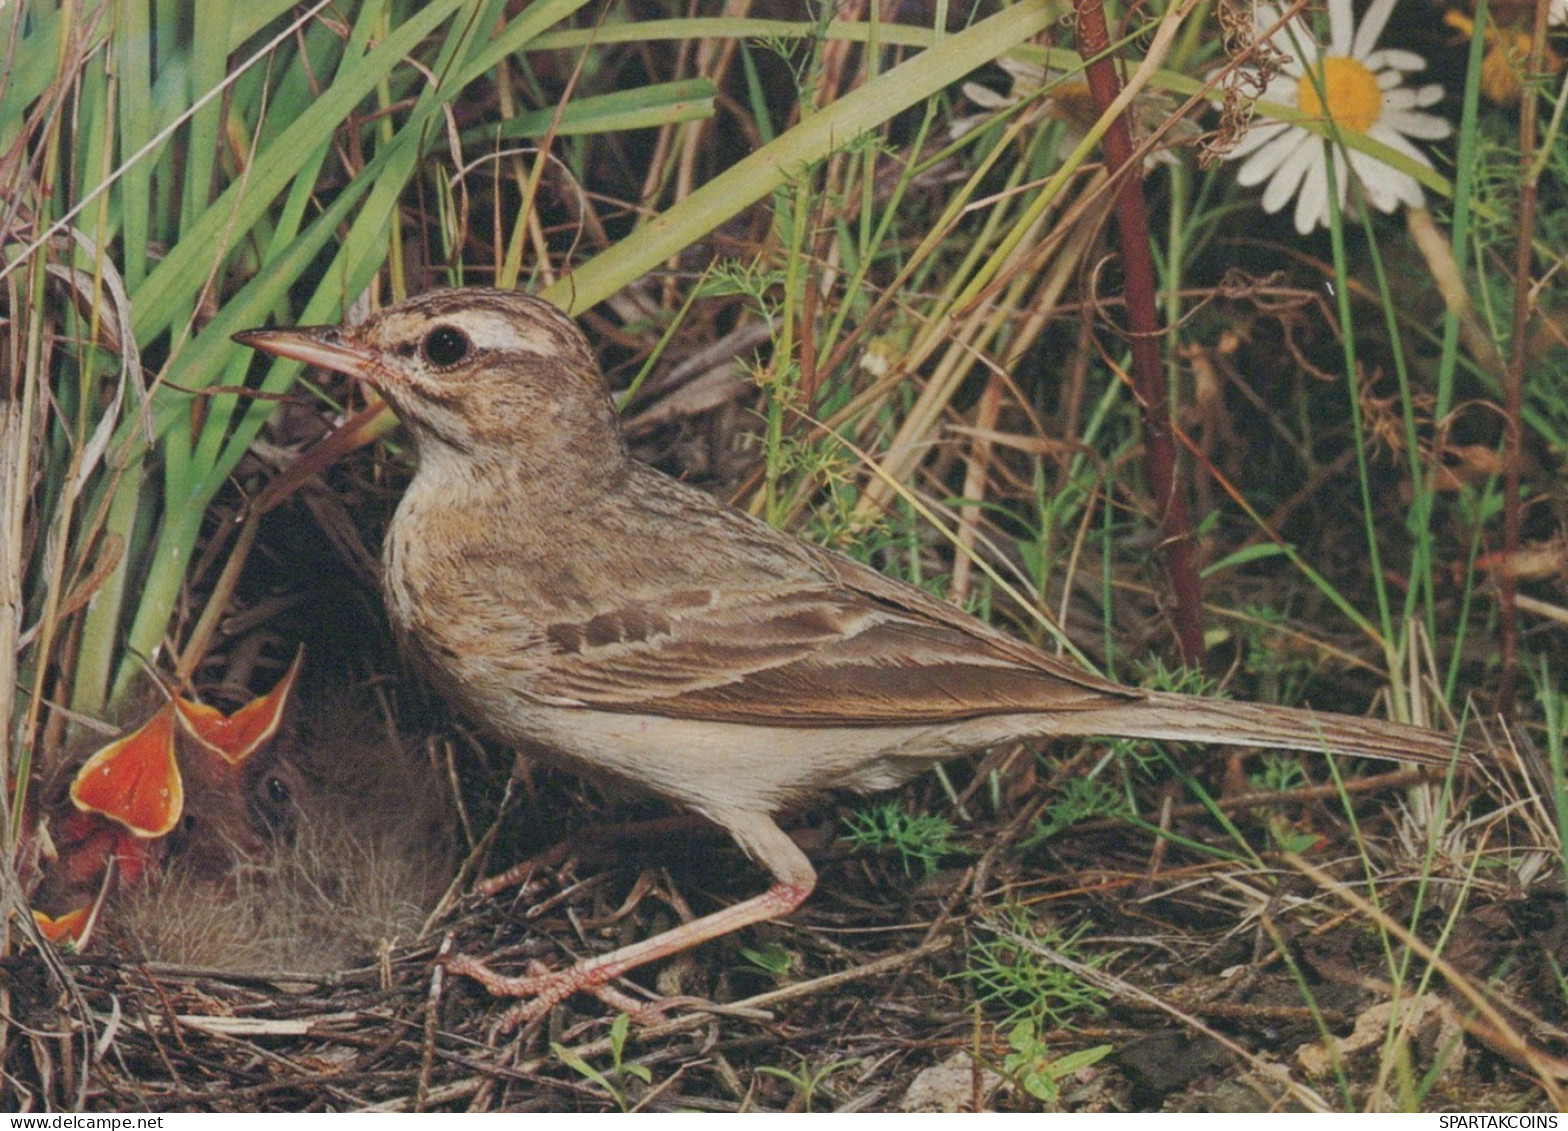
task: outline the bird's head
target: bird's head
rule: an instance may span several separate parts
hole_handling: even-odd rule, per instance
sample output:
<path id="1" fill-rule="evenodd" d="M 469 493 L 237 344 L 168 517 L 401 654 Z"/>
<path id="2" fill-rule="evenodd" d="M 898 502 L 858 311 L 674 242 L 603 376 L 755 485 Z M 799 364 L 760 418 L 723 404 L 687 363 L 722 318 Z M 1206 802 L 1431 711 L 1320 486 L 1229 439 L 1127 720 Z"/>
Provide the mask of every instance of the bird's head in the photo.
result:
<path id="1" fill-rule="evenodd" d="M 236 341 L 261 351 L 342 372 L 380 391 L 415 438 L 423 461 L 448 455 L 483 463 L 495 456 L 510 462 L 533 462 L 567 445 L 589 452 L 601 463 L 621 448 L 616 415 L 597 362 L 578 326 L 555 306 L 516 292 L 471 288 L 434 291 L 397 304 L 350 325 L 248 330 L 234 335 Z"/>

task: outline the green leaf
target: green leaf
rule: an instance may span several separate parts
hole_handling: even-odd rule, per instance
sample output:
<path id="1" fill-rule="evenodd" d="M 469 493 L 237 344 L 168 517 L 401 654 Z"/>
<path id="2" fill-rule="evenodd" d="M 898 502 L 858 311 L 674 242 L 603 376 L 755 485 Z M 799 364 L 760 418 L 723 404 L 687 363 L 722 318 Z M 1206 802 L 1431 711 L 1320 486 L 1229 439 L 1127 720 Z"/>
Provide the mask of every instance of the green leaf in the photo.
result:
<path id="1" fill-rule="evenodd" d="M 561 110 L 556 128 L 557 136 L 576 136 L 662 126 L 671 123 L 713 117 L 716 89 L 710 79 L 695 79 L 652 85 L 631 90 L 576 99 Z M 556 109 L 527 112 L 494 124 L 471 128 L 460 133 L 461 140 L 471 143 L 495 139 L 531 138 L 543 136 L 556 121 Z"/>
<path id="2" fill-rule="evenodd" d="M 694 191 L 628 237 L 540 293 L 542 297 L 572 312 L 589 308 L 708 234 L 716 227 L 779 188 L 804 169 L 1039 32 L 1064 13 L 1065 5 L 1054 0 L 1024 0 L 941 42 L 809 116 L 777 138 Z"/>

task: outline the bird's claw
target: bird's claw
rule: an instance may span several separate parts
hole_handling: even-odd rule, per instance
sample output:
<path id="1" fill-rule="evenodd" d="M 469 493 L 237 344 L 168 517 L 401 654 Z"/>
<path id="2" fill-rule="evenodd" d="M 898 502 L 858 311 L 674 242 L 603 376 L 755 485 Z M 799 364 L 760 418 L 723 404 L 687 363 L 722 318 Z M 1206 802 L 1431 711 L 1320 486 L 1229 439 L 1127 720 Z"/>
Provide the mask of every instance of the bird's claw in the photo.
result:
<path id="1" fill-rule="evenodd" d="M 447 970 L 473 979 L 494 997 L 524 998 L 508 1009 L 496 1024 L 496 1033 L 506 1034 L 544 1015 L 557 1004 L 577 992 L 590 993 L 612 1009 L 629 1015 L 640 1024 L 652 1024 L 662 1019 L 663 1011 L 679 1003 L 679 999 L 653 1002 L 638 1001 L 607 983 L 597 971 L 585 969 L 581 963 L 561 970 L 552 970 L 539 960 L 529 960 L 525 974 L 510 976 L 498 973 L 478 959 L 465 955 L 453 955 L 440 960 Z"/>

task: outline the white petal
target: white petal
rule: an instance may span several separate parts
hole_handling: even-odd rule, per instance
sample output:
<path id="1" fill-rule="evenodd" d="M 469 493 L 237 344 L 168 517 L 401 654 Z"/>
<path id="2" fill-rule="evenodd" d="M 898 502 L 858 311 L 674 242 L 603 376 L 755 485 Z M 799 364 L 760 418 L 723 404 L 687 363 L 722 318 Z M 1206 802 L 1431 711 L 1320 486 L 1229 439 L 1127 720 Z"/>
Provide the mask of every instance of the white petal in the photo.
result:
<path id="1" fill-rule="evenodd" d="M 1369 158 L 1363 154 L 1352 154 L 1352 165 L 1360 181 L 1367 203 L 1379 211 L 1392 212 L 1401 204 L 1419 208 L 1424 202 L 1424 196 L 1418 183 L 1411 177 Z"/>
<path id="2" fill-rule="evenodd" d="M 1444 97 L 1444 88 L 1439 84 L 1430 84 L 1417 89 L 1417 105 L 1424 106 L 1434 105 Z"/>
<path id="3" fill-rule="evenodd" d="M 1282 74 L 1272 77 L 1259 96 L 1260 100 L 1277 102 L 1289 106 L 1295 106 L 1300 81 L 1300 77 Z"/>
<path id="4" fill-rule="evenodd" d="M 1298 82 L 1298 76 L 1283 72 L 1270 76 L 1267 83 L 1256 97 L 1260 100 L 1278 102 L 1285 105 L 1295 105 L 1295 101 Z M 1205 79 L 1214 80 L 1225 73 L 1226 68 L 1220 67 L 1209 72 Z M 7 0 L 0 0 L 1 5 Z"/>
<path id="5" fill-rule="evenodd" d="M 1368 133 L 1369 137 L 1410 158 L 1420 165 L 1430 168 L 1431 164 L 1425 156 L 1400 134 L 1391 129 L 1386 128 L 1383 123 L 1377 123 Z M 1371 158 L 1374 162 L 1377 158 Z"/>
<path id="6" fill-rule="evenodd" d="M 1279 211 L 1298 190 L 1312 169 L 1321 167 L 1320 144 L 1315 142 L 1299 148 L 1283 163 L 1265 188 L 1261 202 L 1263 209 L 1271 213 Z"/>
<path id="7" fill-rule="evenodd" d="M 1415 179 L 1399 173 L 1396 179 L 1396 185 L 1402 200 L 1408 207 L 1419 208 L 1425 205 L 1424 193 L 1420 184 Z"/>
<path id="8" fill-rule="evenodd" d="M 1257 96 L 1258 100 L 1275 102 L 1288 106 L 1295 106 L 1299 82 L 1297 77 L 1281 74 L 1273 76 Z M 0 0 L 1 5 L 6 0 Z"/>
<path id="9" fill-rule="evenodd" d="M 1294 220 L 1297 231 L 1306 236 L 1317 226 L 1327 226 L 1329 219 L 1327 204 L 1327 176 L 1320 166 L 1306 180 L 1298 197 Z"/>
<path id="10" fill-rule="evenodd" d="M 1280 26 L 1281 12 L 1274 4 L 1259 3 L 1254 9 L 1254 33 L 1260 37 L 1274 29 L 1268 37 L 1268 41 L 1275 49 L 1288 53 L 1292 51 L 1293 26 L 1300 21 L 1294 17 Z M 1293 58 L 1290 65 L 1299 62 Z"/>
<path id="11" fill-rule="evenodd" d="M 1353 54 L 1352 48 L 1354 29 L 1354 20 L 1350 0 L 1329 0 L 1328 8 L 1330 27 L 1330 37 L 1325 53 L 1338 56 L 1349 56 Z"/>
<path id="12" fill-rule="evenodd" d="M 1260 125 L 1251 127 L 1241 141 L 1226 156 L 1226 160 L 1239 160 L 1254 152 L 1286 130 L 1291 128 L 1280 122 L 1270 121 Z"/>
<path id="13" fill-rule="evenodd" d="M 1358 153 L 1353 153 L 1350 158 L 1351 166 L 1360 184 L 1362 196 L 1369 207 L 1382 212 L 1393 212 L 1399 204 L 1399 196 L 1395 183 L 1397 176 L 1389 167 Z"/>
<path id="14" fill-rule="evenodd" d="M 1385 112 L 1368 132 L 1376 136 L 1381 128 L 1400 134 L 1425 140 L 1439 140 L 1452 134 L 1453 126 L 1448 120 L 1429 114 L 1403 110 L 1391 110 Z"/>
<path id="15" fill-rule="evenodd" d="M 1237 172 L 1238 184 L 1247 187 L 1263 182 L 1276 172 L 1297 150 L 1316 141 L 1304 131 L 1292 128 L 1253 154 Z"/>
<path id="16" fill-rule="evenodd" d="M 1046 69 L 1039 64 L 1010 57 L 1005 55 L 996 59 L 996 63 L 1009 74 L 1014 83 L 1031 92 L 1036 91 L 1044 87 L 1047 77 Z"/>
<path id="17" fill-rule="evenodd" d="M 1307 64 L 1314 62 L 1322 52 L 1316 40 L 1302 19 L 1298 16 L 1288 21 L 1281 32 L 1272 37 L 1271 42 L 1275 47 L 1291 56 L 1291 62 L 1284 68 L 1290 73 L 1301 74 Z"/>
<path id="18" fill-rule="evenodd" d="M 1356 31 L 1354 45 L 1350 54 L 1359 59 L 1363 59 L 1371 53 L 1383 31 L 1393 10 L 1395 0 L 1375 0 L 1365 12 L 1361 25 Z"/>
<path id="19" fill-rule="evenodd" d="M 1017 102 L 1017 98 L 1001 94 L 979 83 L 969 82 L 963 84 L 961 88 L 963 94 L 972 102 L 983 109 L 996 109 L 1013 105 Z"/>
<path id="20" fill-rule="evenodd" d="M 1371 52 L 1360 61 L 1370 70 L 1376 71 L 1386 68 L 1403 72 L 1411 72 L 1423 70 L 1427 65 L 1423 56 L 1410 51 L 1394 48 L 1385 48 Z"/>

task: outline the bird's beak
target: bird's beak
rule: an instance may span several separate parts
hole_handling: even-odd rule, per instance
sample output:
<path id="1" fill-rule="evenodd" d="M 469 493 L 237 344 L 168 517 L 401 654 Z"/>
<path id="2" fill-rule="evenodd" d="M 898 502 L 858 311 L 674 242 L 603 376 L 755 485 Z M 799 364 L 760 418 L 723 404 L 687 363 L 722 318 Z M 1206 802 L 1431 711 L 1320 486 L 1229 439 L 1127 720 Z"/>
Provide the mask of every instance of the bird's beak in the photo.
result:
<path id="1" fill-rule="evenodd" d="M 334 326 L 312 326 L 287 329 L 263 329 L 242 331 L 232 335 L 235 341 L 266 353 L 337 371 L 362 380 L 371 380 L 377 367 L 377 356 L 372 351 L 346 341 L 341 328 Z"/>

